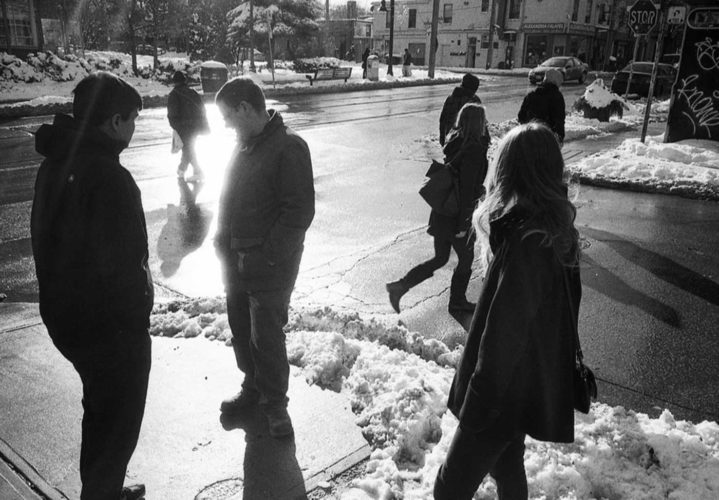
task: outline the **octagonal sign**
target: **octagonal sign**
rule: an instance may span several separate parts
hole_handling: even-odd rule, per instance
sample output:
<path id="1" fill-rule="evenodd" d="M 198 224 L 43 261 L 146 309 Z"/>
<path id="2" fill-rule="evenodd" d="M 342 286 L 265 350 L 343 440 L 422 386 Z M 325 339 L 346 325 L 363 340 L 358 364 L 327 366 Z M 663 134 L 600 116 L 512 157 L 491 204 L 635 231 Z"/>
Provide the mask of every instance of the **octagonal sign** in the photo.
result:
<path id="1" fill-rule="evenodd" d="M 657 22 L 659 15 L 659 10 L 657 6 L 649 0 L 636 0 L 634 4 L 628 9 L 628 24 L 631 30 L 637 35 L 646 35 L 653 29 Z"/>

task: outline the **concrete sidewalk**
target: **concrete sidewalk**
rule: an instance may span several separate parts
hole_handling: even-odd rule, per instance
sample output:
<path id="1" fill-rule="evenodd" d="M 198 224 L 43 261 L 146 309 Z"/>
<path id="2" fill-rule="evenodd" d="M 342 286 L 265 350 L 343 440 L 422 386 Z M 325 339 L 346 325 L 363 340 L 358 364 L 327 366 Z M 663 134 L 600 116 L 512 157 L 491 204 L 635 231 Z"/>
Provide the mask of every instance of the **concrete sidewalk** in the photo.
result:
<path id="1" fill-rule="evenodd" d="M 221 400 L 238 390 L 241 379 L 230 347 L 203 338 L 189 339 L 153 338 L 153 362 L 145 417 L 138 446 L 128 469 L 126 483 L 146 483 L 148 499 L 302 499 L 322 481 L 326 481 L 368 457 L 370 450 L 354 420 L 348 400 L 339 394 L 309 386 L 294 368 L 290 379 L 289 406 L 295 429 L 294 439 L 281 441 L 269 437 L 265 419 L 259 414 L 237 421 L 221 420 L 218 408 Z M 79 470 L 81 407 L 81 384 L 73 368 L 54 348 L 40 320 L 36 304 L 0 303 L 0 360 L 0 377 L 3 381 L 0 387 L 0 495 L 2 499 L 78 498 L 80 491 Z"/>

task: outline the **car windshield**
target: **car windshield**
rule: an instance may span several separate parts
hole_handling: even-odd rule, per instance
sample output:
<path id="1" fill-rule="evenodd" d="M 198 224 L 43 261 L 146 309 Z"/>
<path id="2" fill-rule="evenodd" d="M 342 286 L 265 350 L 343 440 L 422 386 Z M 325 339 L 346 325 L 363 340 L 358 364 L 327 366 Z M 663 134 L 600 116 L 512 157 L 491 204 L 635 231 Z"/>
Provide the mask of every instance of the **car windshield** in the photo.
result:
<path id="1" fill-rule="evenodd" d="M 553 57 L 541 63 L 541 66 L 546 67 L 551 67 L 564 68 L 568 62 L 568 58 L 564 57 Z"/>

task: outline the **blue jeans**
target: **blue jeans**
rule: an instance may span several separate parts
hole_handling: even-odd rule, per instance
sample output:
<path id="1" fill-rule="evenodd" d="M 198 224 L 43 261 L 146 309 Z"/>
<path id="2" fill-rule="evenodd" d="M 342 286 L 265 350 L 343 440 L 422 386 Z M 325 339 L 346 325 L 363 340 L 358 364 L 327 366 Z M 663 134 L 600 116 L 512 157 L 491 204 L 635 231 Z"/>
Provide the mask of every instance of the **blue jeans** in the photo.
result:
<path id="1" fill-rule="evenodd" d="M 525 434 L 519 434 L 509 440 L 504 437 L 496 437 L 497 433 L 490 428 L 477 433 L 463 430 L 458 426 L 444 463 L 439 469 L 434 488 L 434 499 L 439 500 L 470 500 L 488 472 L 496 481 L 499 500 L 525 500 L 529 497 L 524 466 Z"/>
<path id="2" fill-rule="evenodd" d="M 289 375 L 289 367 L 283 328 L 288 320 L 288 309 L 293 285 L 283 289 L 266 291 L 246 291 L 228 287 L 227 297 L 228 320 L 232 333 L 232 343 L 238 368 L 246 375 L 242 385 L 244 391 L 259 392 L 261 405 L 268 407 L 286 407 L 288 400 L 287 395 Z"/>

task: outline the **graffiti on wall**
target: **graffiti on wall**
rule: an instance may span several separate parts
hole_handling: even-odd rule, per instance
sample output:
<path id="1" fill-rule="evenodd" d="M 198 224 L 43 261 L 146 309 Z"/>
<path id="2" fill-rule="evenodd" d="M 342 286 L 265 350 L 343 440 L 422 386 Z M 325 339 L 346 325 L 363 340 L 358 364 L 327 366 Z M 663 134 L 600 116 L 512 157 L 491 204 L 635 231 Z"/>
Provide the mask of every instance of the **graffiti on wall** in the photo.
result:
<path id="1" fill-rule="evenodd" d="M 683 47 L 680 66 L 673 90 L 667 126 L 666 142 L 674 142 L 689 138 L 719 140 L 719 8 L 697 8 L 690 11 L 685 28 Z"/>

